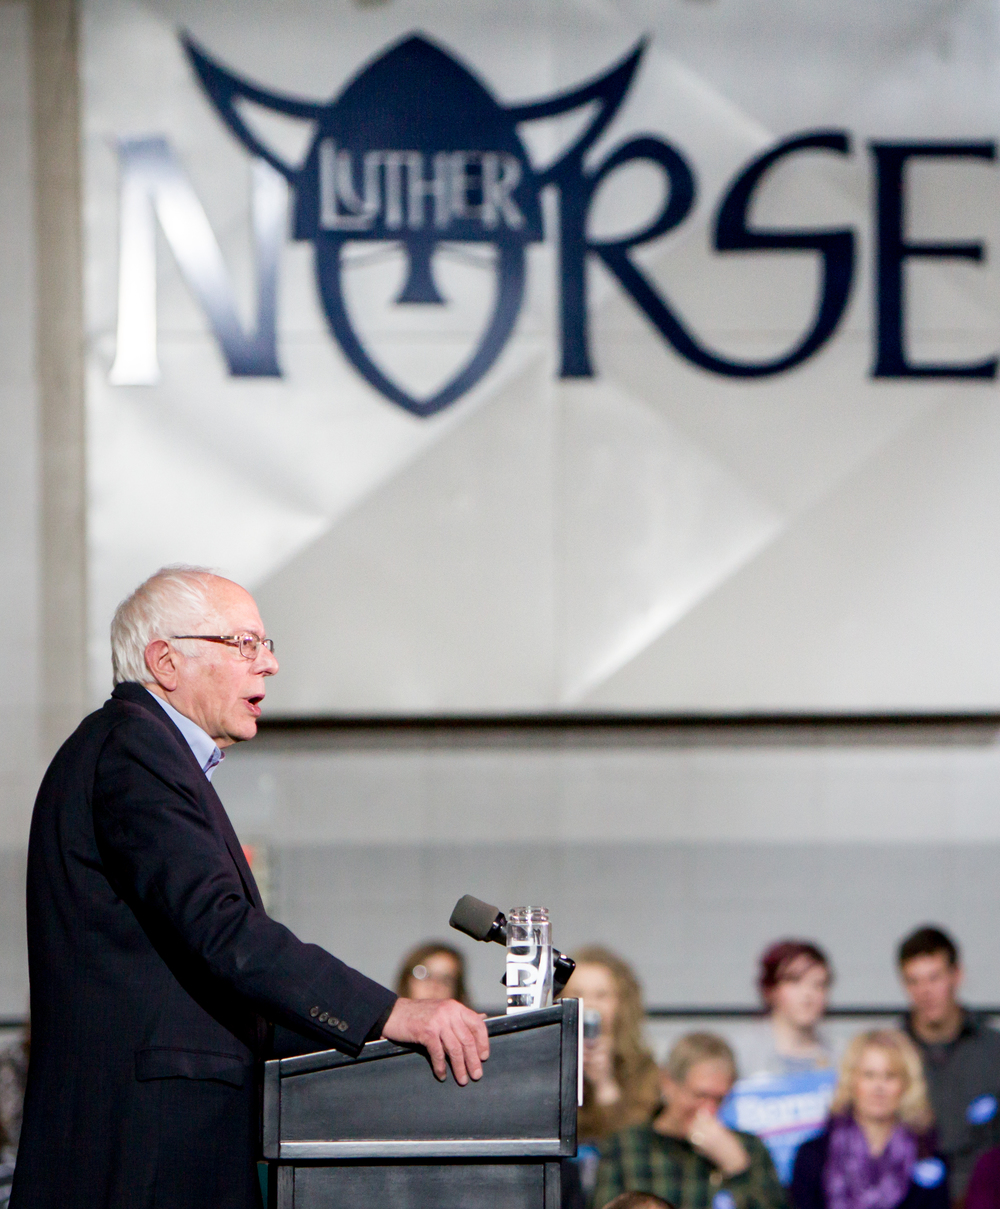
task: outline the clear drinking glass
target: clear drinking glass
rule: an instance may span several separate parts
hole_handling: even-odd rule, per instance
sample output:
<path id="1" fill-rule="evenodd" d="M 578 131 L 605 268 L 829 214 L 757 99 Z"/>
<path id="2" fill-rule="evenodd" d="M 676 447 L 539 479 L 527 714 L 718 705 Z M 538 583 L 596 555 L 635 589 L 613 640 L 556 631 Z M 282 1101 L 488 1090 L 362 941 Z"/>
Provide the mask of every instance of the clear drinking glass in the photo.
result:
<path id="1" fill-rule="evenodd" d="M 507 954 L 506 967 L 507 1015 L 552 1006 L 552 952 L 549 917 L 547 908 L 529 906 L 510 910 L 507 917 Z"/>

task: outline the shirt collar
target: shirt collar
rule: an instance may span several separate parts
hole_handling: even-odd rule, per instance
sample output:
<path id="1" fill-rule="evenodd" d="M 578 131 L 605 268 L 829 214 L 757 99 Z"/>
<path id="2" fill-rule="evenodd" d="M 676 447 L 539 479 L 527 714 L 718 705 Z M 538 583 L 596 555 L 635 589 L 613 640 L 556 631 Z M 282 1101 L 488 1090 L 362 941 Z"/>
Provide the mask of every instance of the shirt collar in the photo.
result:
<path id="1" fill-rule="evenodd" d="M 211 781 L 214 770 L 224 758 L 224 754 L 209 735 L 200 727 L 159 696 L 150 692 L 150 695 L 179 729 L 205 775 Z"/>
<path id="2" fill-rule="evenodd" d="M 913 1024 L 913 1012 L 908 1010 L 903 1019 L 904 1030 L 916 1044 L 924 1046 L 932 1045 L 947 1048 L 962 1038 L 976 1035 L 982 1027 L 982 1021 L 977 1015 L 962 1007 L 962 1022 L 958 1035 L 950 1042 L 926 1043 L 917 1036 Z"/>

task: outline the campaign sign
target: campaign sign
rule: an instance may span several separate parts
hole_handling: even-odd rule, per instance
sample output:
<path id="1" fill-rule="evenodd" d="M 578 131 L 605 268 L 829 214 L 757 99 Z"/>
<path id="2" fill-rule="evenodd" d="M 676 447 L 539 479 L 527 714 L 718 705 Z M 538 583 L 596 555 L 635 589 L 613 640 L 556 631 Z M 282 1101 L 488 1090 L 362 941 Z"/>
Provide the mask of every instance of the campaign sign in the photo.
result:
<path id="1" fill-rule="evenodd" d="M 726 1126 L 759 1136 L 767 1147 L 783 1184 L 790 1183 L 795 1156 L 800 1145 L 821 1131 L 827 1120 L 837 1078 L 835 1069 L 826 1069 L 783 1076 L 764 1074 L 738 1081 L 719 1113 L 721 1119 Z"/>

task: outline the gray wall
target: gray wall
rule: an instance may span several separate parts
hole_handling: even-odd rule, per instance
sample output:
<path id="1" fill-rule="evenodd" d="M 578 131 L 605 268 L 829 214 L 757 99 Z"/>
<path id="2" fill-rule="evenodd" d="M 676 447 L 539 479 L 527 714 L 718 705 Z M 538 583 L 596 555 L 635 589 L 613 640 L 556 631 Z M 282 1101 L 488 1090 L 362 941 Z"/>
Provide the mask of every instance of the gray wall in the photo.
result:
<path id="1" fill-rule="evenodd" d="M 830 949 L 837 969 L 836 1002 L 877 1004 L 900 1002 L 892 961 L 893 946 L 905 930 L 928 919 L 955 929 L 967 952 L 969 999 L 1000 1003 L 1000 953 L 995 942 L 1000 854 L 1000 748 L 994 728 L 878 728 L 810 727 L 688 730 L 666 727 L 588 731 L 583 728 L 339 731 L 303 735 L 269 734 L 232 752 L 215 780 L 243 839 L 266 849 L 273 910 L 292 927 L 384 980 L 392 978 L 401 951 L 423 937 L 448 934 L 447 918 L 458 895 L 470 892 L 506 907 L 530 901 L 551 907 L 556 943 L 568 949 L 592 939 L 612 944 L 636 964 L 652 1005 L 752 1004 L 753 958 L 768 941 L 788 932 L 813 936 Z M 485 1005 L 500 1003 L 501 950 L 468 942 L 474 994 Z"/>
<path id="2" fill-rule="evenodd" d="M 966 951 L 970 1002 L 1000 1004 L 1000 953 L 994 936 L 1000 911 L 1000 741 L 995 726 L 867 727 L 799 725 L 780 728 L 540 728 L 533 730 L 413 727 L 266 734 L 230 752 L 214 780 L 241 836 L 263 862 L 272 912 L 305 938 L 320 943 L 383 981 L 392 981 L 401 952 L 424 937 L 449 935 L 447 920 L 456 898 L 469 891 L 504 907 L 538 902 L 552 909 L 556 943 L 567 950 L 592 939 L 613 945 L 637 966 L 651 1005 L 752 1005 L 755 956 L 768 941 L 790 932 L 814 937 L 830 950 L 837 972 L 835 1003 L 889 1005 L 901 1001 L 892 963 L 893 946 L 906 929 L 930 919 L 954 929 Z M 26 992 L 21 885 L 23 851 L 0 852 L 0 1014 L 21 1012 Z M 471 959 L 472 990 L 484 1007 L 501 1004 L 502 951 L 449 934 Z"/>
<path id="3" fill-rule="evenodd" d="M 35 750 L 38 700 L 38 511 L 39 491 L 37 394 L 35 367 L 34 211 L 30 47 L 31 24 L 27 5 L 0 3 L 0 434 L 0 626 L 4 655 L 4 689 L 0 703 L 0 847 L 15 829 L 23 834 L 33 793 L 36 768 L 30 759 Z"/>
<path id="4" fill-rule="evenodd" d="M 79 151 L 74 0 L 0 1 L 0 474 L 0 631 L 3 653 L 3 692 L 0 701 L 0 1015 L 22 1013 L 26 1003 L 27 981 L 24 936 L 23 865 L 31 806 L 46 760 L 80 717 L 84 703 L 85 613 Z"/>
<path id="5" fill-rule="evenodd" d="M 23 846 L 38 773 L 39 700 L 38 667 L 39 537 L 38 512 L 39 488 L 37 387 L 35 377 L 34 174 L 32 127 L 31 19 L 27 4 L 0 3 L 0 435 L 0 628 L 3 650 L 3 691 L 0 700 L 0 1015 L 24 1011 L 27 979 L 24 951 Z"/>

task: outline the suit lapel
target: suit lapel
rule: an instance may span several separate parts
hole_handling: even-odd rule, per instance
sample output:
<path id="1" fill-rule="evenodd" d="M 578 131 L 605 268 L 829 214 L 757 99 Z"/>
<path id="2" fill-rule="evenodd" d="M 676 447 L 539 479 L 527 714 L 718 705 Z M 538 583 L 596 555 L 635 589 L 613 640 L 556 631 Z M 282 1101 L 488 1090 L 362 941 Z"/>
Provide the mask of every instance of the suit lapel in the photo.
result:
<path id="1" fill-rule="evenodd" d="M 185 737 L 167 713 L 159 707 L 149 692 L 141 685 L 134 683 L 122 683 L 115 687 L 111 696 L 129 701 L 149 711 L 152 717 L 166 724 L 176 739 L 185 756 L 197 771 L 200 785 L 204 786 L 201 797 L 208 813 L 224 841 L 239 875 L 247 897 L 255 907 L 262 908 L 262 900 L 241 845 L 221 800 L 196 759 Z"/>
<path id="2" fill-rule="evenodd" d="M 262 908 L 262 900 L 242 847 L 220 798 L 209 781 L 205 777 L 206 789 L 205 798 L 211 814 L 221 832 L 227 847 L 239 873 L 248 897 L 255 907 Z"/>

